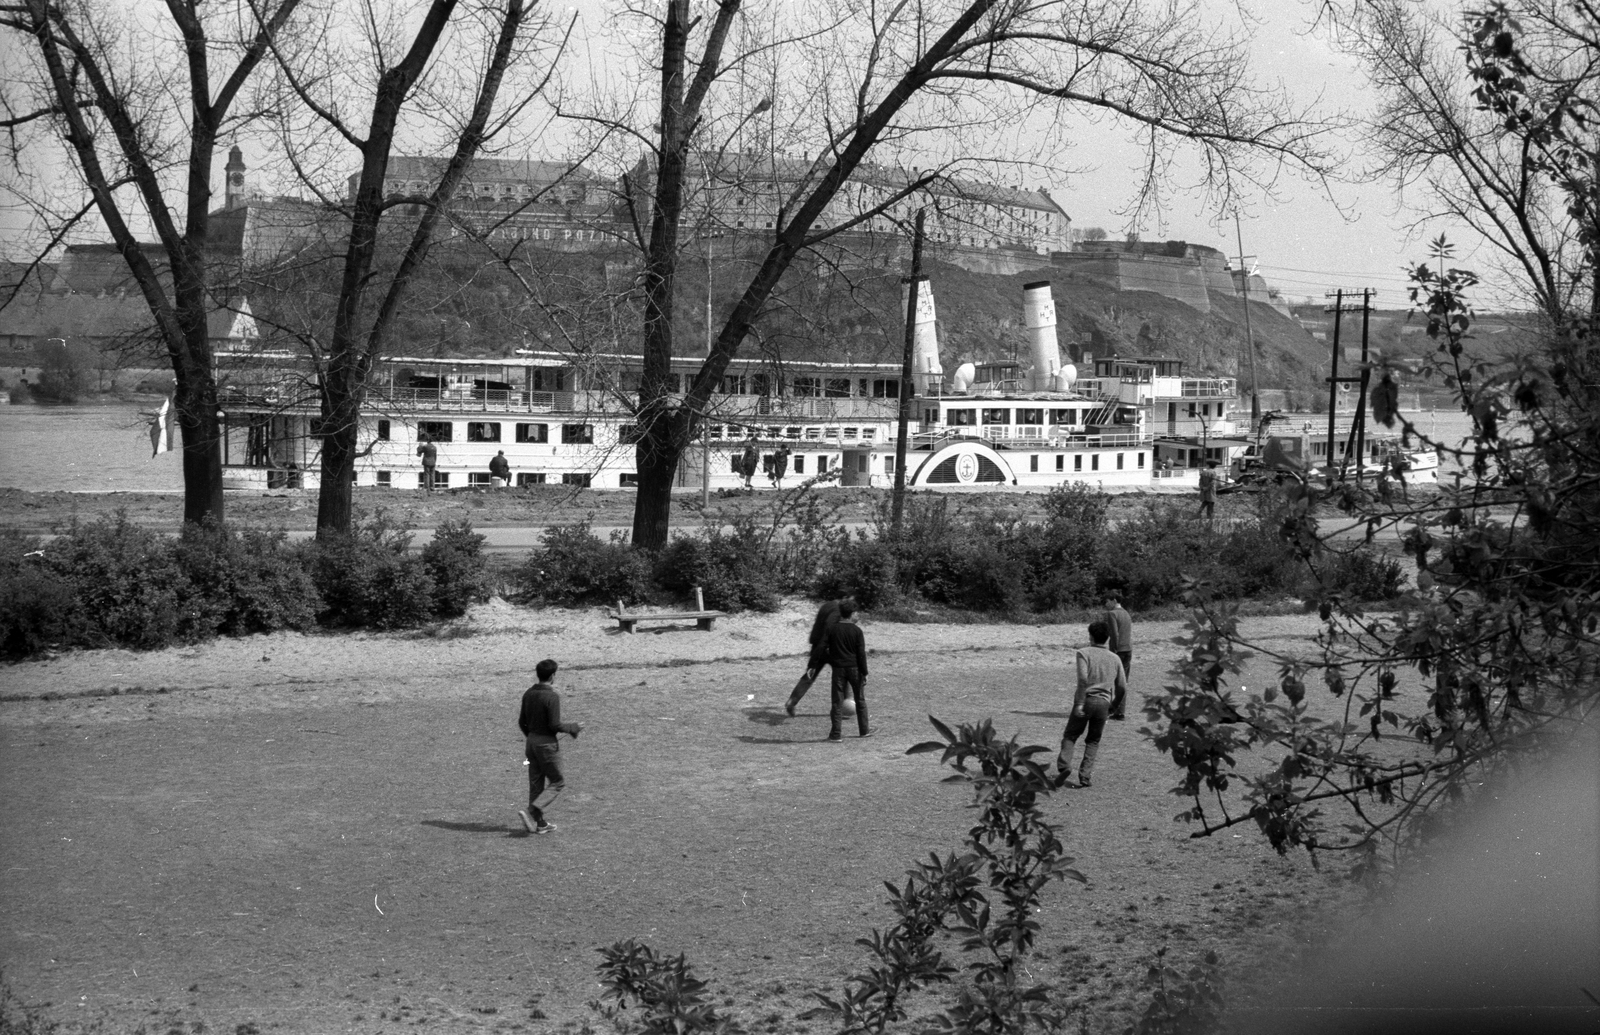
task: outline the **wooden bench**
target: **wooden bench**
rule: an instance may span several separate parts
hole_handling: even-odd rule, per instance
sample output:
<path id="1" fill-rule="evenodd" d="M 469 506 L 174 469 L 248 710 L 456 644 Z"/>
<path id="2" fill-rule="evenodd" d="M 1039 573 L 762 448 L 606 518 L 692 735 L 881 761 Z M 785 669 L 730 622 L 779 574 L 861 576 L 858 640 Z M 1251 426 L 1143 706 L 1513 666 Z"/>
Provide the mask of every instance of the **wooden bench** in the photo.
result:
<path id="1" fill-rule="evenodd" d="M 619 623 L 621 631 L 627 633 L 635 633 L 638 622 L 645 621 L 680 622 L 695 621 L 700 630 L 711 632 L 715 619 L 726 616 L 724 612 L 704 609 L 702 588 L 697 586 L 694 590 L 696 599 L 696 609 L 692 611 L 647 613 L 629 613 L 619 598 L 613 615 Z"/>

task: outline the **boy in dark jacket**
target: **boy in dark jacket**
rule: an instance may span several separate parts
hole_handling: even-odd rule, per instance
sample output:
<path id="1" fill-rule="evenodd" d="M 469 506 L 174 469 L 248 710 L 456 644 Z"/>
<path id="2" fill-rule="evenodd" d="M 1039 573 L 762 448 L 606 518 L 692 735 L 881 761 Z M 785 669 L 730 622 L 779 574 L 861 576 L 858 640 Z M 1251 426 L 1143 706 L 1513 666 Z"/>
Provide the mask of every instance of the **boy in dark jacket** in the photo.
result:
<path id="1" fill-rule="evenodd" d="M 823 665 L 827 663 L 825 638 L 828 630 L 839 621 L 841 604 L 848 601 L 853 609 L 856 605 L 853 596 L 847 594 L 840 598 L 825 602 L 818 610 L 808 640 L 810 648 L 805 672 L 795 685 L 785 706 L 786 712 L 790 717 L 794 716 L 796 706 L 809 690 Z"/>
<path id="2" fill-rule="evenodd" d="M 558 668 L 557 662 L 547 658 L 536 665 L 537 683 L 524 692 L 519 715 L 519 726 L 525 738 L 525 752 L 529 767 L 529 801 L 527 810 L 518 813 L 529 833 L 544 834 L 557 830 L 556 826 L 546 821 L 536 802 L 548 784 L 552 792 L 551 800 L 564 789 L 564 777 L 560 769 L 557 733 L 564 732 L 576 739 L 583 727 L 580 723 L 561 721 L 559 696 L 553 688 L 553 680 Z"/>
<path id="3" fill-rule="evenodd" d="M 824 653 L 832 674 L 832 705 L 830 713 L 830 741 L 841 741 L 842 708 L 846 689 L 850 692 L 855 706 L 859 737 L 872 736 L 864 694 L 864 682 L 869 670 L 863 632 L 854 619 L 856 607 L 853 600 L 846 598 L 839 603 L 839 620 L 827 628 L 823 636 Z"/>

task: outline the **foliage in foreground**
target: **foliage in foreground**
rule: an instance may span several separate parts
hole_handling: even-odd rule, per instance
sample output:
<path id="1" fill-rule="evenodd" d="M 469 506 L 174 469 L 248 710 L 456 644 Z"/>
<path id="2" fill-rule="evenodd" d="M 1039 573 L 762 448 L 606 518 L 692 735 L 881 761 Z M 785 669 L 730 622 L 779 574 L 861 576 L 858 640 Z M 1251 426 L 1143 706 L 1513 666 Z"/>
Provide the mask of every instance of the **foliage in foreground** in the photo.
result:
<path id="1" fill-rule="evenodd" d="M 1298 484 L 1288 498 L 1282 535 L 1319 575 L 1311 601 L 1324 623 L 1310 654 L 1269 653 L 1280 671 L 1276 683 L 1249 697 L 1235 696 L 1230 684 L 1251 652 L 1237 629 L 1236 610 L 1200 584 L 1188 587 L 1192 613 L 1178 680 L 1146 701 L 1156 743 L 1184 771 L 1174 791 L 1192 802 L 1182 815 L 1208 835 L 1244 822 L 1256 825 L 1278 851 L 1350 852 L 1356 875 L 1378 876 L 1453 815 L 1445 805 L 1468 798 L 1482 781 L 1530 754 L 1559 746 L 1600 707 L 1600 392 L 1594 338 L 1600 327 L 1588 316 L 1552 330 L 1541 354 L 1490 361 L 1472 352 L 1466 293 L 1476 279 L 1466 271 L 1418 266 L 1413 293 L 1438 351 L 1428 372 L 1445 380 L 1473 421 L 1473 432 L 1460 443 L 1432 442 L 1393 409 L 1387 371 L 1375 396 L 1374 416 L 1455 457 L 1469 472 L 1434 496 L 1391 502 L 1336 489 L 1341 507 L 1374 534 L 1385 527 L 1399 532 L 1418 569 L 1417 586 L 1399 597 L 1392 614 L 1366 614 L 1352 589 L 1362 582 L 1388 585 L 1386 571 L 1362 568 L 1321 540 L 1311 519 L 1312 489 Z M 1437 259 L 1449 257 L 1442 237 L 1434 245 Z M 1491 13 L 1485 25 L 1504 28 Z M 1508 28 L 1502 45 L 1516 46 Z"/>
<path id="2" fill-rule="evenodd" d="M 946 780 L 971 783 L 978 815 L 960 851 L 931 857 L 908 870 L 903 886 L 885 882 L 896 922 L 857 941 L 873 959 L 834 995 L 817 993 L 818 1004 L 799 1019 L 826 1019 L 844 1035 L 879 1033 L 906 1019 L 910 997 L 939 986 L 954 990 L 924 1031 L 949 1033 L 1061 1031 L 1075 1018 L 1087 1022 L 1074 1006 L 1060 1003 L 1055 984 L 1031 980 L 1029 964 L 1042 928 L 1036 918 L 1044 890 L 1063 878 L 1085 882 L 1039 805 L 1054 787 L 1045 771 L 1053 756 L 1050 748 L 1000 739 L 989 720 L 953 729 L 930 716 L 941 739 L 915 744 L 907 754 L 937 753 L 956 772 Z M 668 957 L 631 938 L 599 950 L 602 959 L 597 969 L 607 997 L 600 1011 L 621 1029 L 656 1035 L 736 1031 L 734 1021 L 716 1011 L 708 984 L 697 978 L 683 955 Z M 1222 1005 L 1214 955 L 1185 972 L 1162 960 L 1151 970 L 1153 996 L 1133 1030 L 1138 1035 L 1210 1031 Z M 944 934 L 955 935 L 959 952 L 950 957 L 936 944 Z"/>

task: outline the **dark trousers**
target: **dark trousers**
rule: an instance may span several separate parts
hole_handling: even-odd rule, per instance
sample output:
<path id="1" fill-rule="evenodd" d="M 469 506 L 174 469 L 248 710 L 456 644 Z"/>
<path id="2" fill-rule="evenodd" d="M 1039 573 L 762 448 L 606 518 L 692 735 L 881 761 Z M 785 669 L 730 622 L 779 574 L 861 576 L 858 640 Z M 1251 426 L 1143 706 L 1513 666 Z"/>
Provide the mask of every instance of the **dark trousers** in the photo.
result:
<path id="1" fill-rule="evenodd" d="M 809 690 L 826 662 L 824 648 L 819 644 L 813 646 L 808 657 L 806 673 L 798 680 L 792 691 L 787 703 L 789 707 L 796 706 Z"/>
<path id="2" fill-rule="evenodd" d="M 528 742 L 526 746 L 526 756 L 528 760 L 529 794 L 529 812 L 537 825 L 544 824 L 544 815 L 535 803 L 547 786 L 559 791 L 564 785 L 564 778 L 559 765 L 559 745 Z"/>
<path id="3" fill-rule="evenodd" d="M 864 695 L 864 679 L 858 668 L 843 668 L 832 666 L 830 726 L 830 736 L 836 737 L 841 734 L 842 706 L 846 692 L 850 693 L 856 707 L 856 717 L 859 734 L 864 735 L 869 731 L 868 713 Z"/>
<path id="4" fill-rule="evenodd" d="M 1125 706 L 1126 688 L 1115 692 L 1110 708 L 1110 717 L 1116 719 L 1125 719 Z M 1133 653 L 1131 650 L 1120 650 L 1115 652 L 1122 663 L 1125 684 L 1131 684 L 1131 669 Z"/>
<path id="5" fill-rule="evenodd" d="M 1085 734 L 1086 760 L 1092 760 L 1093 752 L 1097 750 L 1109 712 L 1109 703 L 1105 697 L 1091 696 L 1086 699 L 1083 714 L 1070 717 L 1065 728 L 1057 761 L 1057 767 L 1063 774 L 1072 770 L 1072 758 L 1077 740 Z"/>

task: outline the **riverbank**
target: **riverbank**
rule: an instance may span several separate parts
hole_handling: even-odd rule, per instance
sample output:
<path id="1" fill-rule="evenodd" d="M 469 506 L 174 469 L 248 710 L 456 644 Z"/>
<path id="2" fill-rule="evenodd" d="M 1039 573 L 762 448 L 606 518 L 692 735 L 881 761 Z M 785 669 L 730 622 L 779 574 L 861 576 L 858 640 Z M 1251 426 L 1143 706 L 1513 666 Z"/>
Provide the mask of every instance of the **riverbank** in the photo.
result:
<path id="1" fill-rule="evenodd" d="M 475 527 L 546 527 L 588 521 L 596 528 L 628 528 L 632 525 L 635 494 L 628 490 L 591 490 L 560 486 L 530 486 L 504 489 L 465 488 L 433 493 L 368 487 L 354 489 L 355 508 L 369 515 L 381 510 L 407 528 L 428 531 L 447 520 L 469 519 Z M 136 525 L 175 533 L 182 525 L 182 494 L 138 492 L 32 492 L 0 488 L 0 525 L 31 534 L 47 534 L 65 528 L 72 520 L 88 521 L 122 512 Z M 704 509 L 698 491 L 674 495 L 674 516 L 678 527 L 695 527 L 709 519 L 724 524 L 744 515 L 768 523 L 813 498 L 829 524 L 868 526 L 889 506 L 893 493 L 887 489 L 826 487 L 802 495 L 798 490 L 714 493 Z M 279 493 L 229 493 L 225 503 L 229 522 L 307 532 L 316 528 L 317 491 L 310 489 Z M 988 512 L 1020 520 L 1038 520 L 1044 516 L 1045 493 L 989 492 L 916 494 L 920 498 L 944 498 L 954 514 Z M 1142 491 L 1115 493 L 1110 501 L 1112 518 L 1132 514 L 1152 499 L 1193 494 Z M 1254 497 L 1225 495 L 1217 506 L 1219 519 L 1250 514 Z"/>

